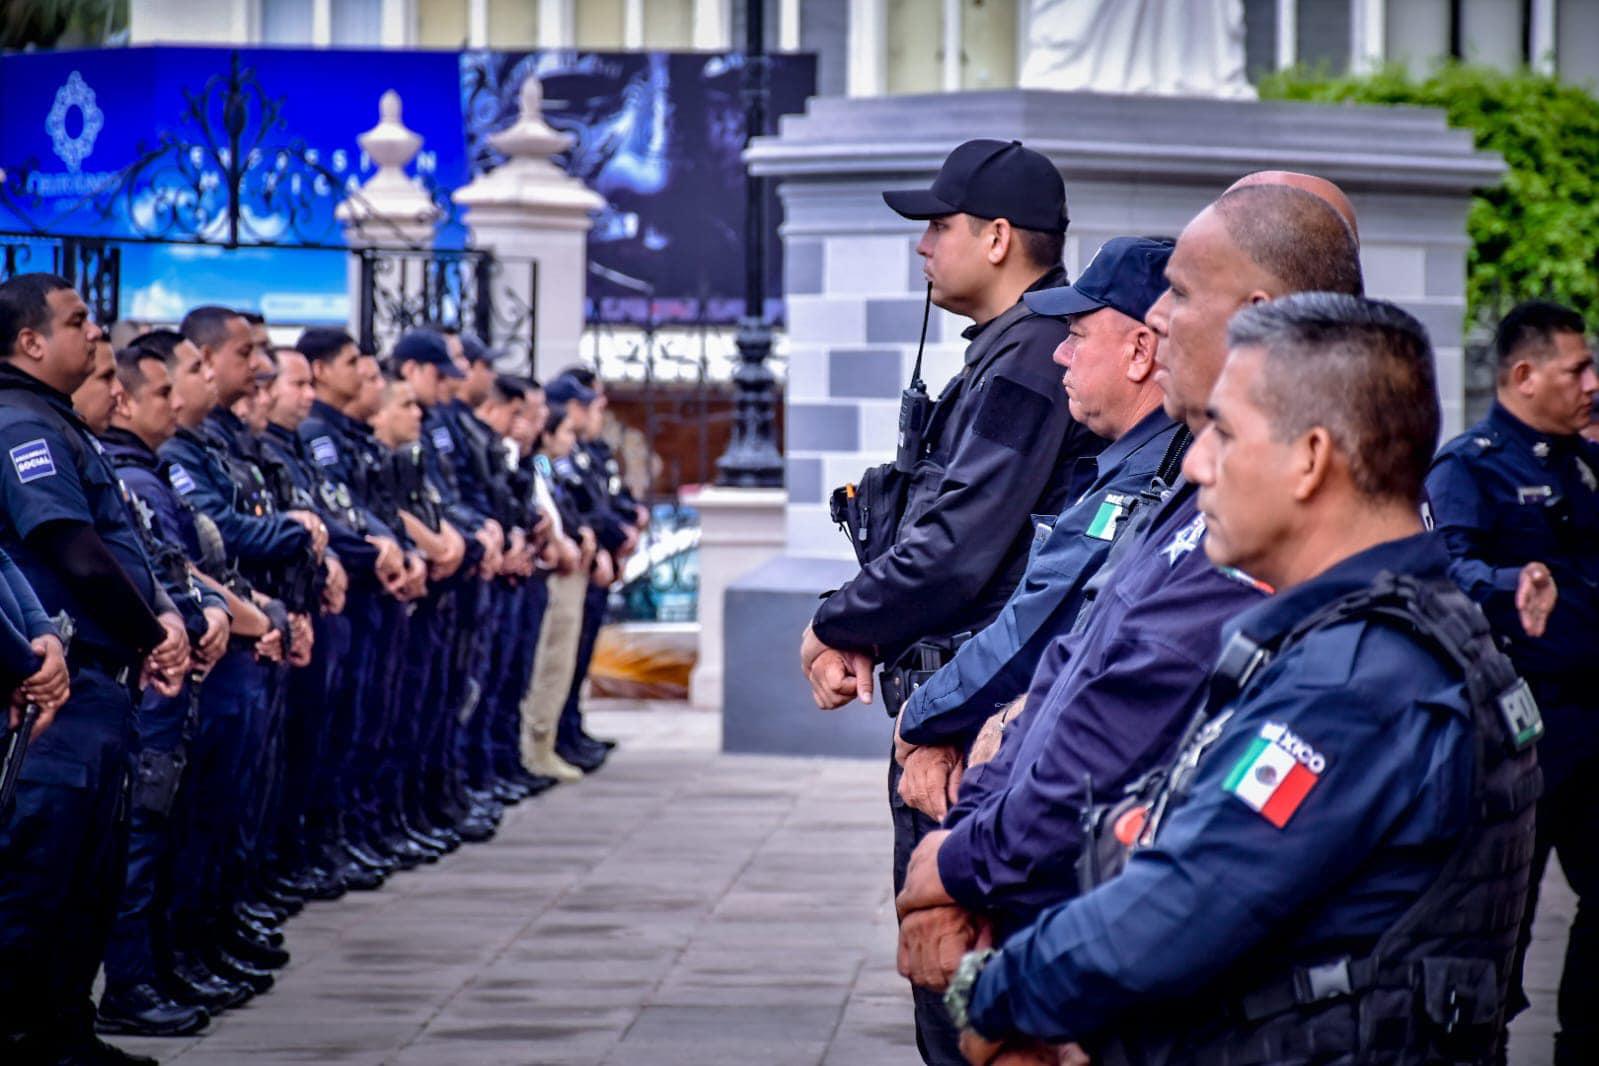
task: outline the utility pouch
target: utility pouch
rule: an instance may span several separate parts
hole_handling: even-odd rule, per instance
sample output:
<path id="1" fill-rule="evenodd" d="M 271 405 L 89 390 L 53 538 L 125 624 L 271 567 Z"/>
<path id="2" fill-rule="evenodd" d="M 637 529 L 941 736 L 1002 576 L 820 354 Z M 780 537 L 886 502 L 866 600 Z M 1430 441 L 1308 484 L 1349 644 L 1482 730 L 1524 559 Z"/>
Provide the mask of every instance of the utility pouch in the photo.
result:
<path id="1" fill-rule="evenodd" d="M 865 566 L 892 546 L 896 537 L 909 478 L 889 463 L 866 470 L 858 484 L 848 484 L 833 491 L 830 501 L 831 516 L 848 538 L 860 565 Z"/>
<path id="2" fill-rule="evenodd" d="M 132 808 L 165 817 L 171 812 L 186 762 L 186 753 L 181 749 L 169 752 L 142 750 L 135 761 L 132 794 Z"/>

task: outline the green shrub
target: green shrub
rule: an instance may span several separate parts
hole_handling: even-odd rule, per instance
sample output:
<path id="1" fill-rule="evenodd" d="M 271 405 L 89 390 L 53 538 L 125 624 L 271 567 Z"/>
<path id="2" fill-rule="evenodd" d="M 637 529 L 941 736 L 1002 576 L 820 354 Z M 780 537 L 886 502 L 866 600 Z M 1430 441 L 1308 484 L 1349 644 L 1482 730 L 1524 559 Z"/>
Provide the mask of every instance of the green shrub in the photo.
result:
<path id="1" fill-rule="evenodd" d="M 1539 297 L 1558 300 L 1578 308 L 1593 324 L 1599 324 L 1599 101 L 1588 91 L 1530 71 L 1510 73 L 1461 64 L 1447 64 L 1423 80 L 1414 79 L 1398 66 L 1365 77 L 1335 77 L 1300 69 L 1265 76 L 1259 87 L 1262 98 L 1377 104 L 1413 104 L 1442 108 L 1452 126 L 1472 130 L 1477 148 L 1499 152 L 1509 167 L 1502 185 L 1476 193 L 1468 217 L 1469 238 L 1467 328 L 1490 326 L 1518 300 Z"/>

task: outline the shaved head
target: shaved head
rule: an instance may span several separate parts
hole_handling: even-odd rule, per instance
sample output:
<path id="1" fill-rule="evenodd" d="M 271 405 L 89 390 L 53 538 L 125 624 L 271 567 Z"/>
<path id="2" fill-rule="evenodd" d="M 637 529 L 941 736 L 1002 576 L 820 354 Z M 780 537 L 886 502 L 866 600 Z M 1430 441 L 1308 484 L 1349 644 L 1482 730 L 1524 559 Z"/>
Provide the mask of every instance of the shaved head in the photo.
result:
<path id="1" fill-rule="evenodd" d="M 1298 172 L 1278 170 L 1265 170 L 1251 173 L 1239 179 L 1225 191 L 1230 192 L 1242 188 L 1261 185 L 1272 185 L 1287 186 L 1305 191 L 1324 201 L 1341 216 L 1358 242 L 1358 226 L 1353 206 L 1341 188 L 1330 180 L 1314 175 Z"/>
<path id="2" fill-rule="evenodd" d="M 1206 210 L 1221 218 L 1234 244 L 1276 283 L 1267 289 L 1274 294 L 1307 291 L 1335 292 L 1359 296 L 1363 292 L 1358 246 L 1346 222 L 1324 199 L 1290 185 L 1262 184 L 1226 192 Z"/>

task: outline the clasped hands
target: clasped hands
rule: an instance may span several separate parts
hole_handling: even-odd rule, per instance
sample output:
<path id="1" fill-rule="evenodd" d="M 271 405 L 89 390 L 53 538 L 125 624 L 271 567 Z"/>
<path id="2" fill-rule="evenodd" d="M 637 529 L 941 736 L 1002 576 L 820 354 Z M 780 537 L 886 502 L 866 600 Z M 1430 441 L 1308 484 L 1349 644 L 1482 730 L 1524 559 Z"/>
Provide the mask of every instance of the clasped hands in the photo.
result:
<path id="1" fill-rule="evenodd" d="M 836 709 L 857 698 L 864 704 L 871 704 L 874 686 L 872 657 L 866 653 L 832 648 L 821 641 L 808 624 L 803 635 L 800 655 L 802 672 L 810 683 L 814 700 L 819 708 L 825 710 Z"/>

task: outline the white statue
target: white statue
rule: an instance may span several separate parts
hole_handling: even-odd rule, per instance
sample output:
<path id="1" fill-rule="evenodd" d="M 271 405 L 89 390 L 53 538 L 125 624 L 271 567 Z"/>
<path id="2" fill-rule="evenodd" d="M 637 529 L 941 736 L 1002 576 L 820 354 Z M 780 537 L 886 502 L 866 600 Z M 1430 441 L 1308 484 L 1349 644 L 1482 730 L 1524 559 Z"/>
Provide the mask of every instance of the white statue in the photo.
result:
<path id="1" fill-rule="evenodd" d="M 1243 0 L 1021 0 L 1031 6 L 1028 27 L 1029 47 L 1019 80 L 1023 88 L 1252 99 L 1255 94 L 1245 74 Z"/>

